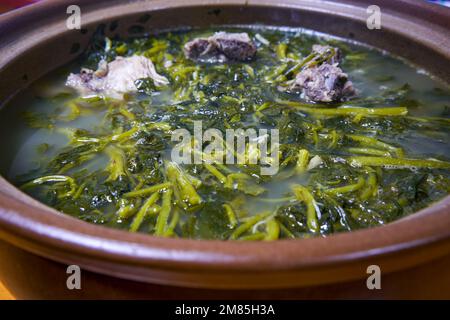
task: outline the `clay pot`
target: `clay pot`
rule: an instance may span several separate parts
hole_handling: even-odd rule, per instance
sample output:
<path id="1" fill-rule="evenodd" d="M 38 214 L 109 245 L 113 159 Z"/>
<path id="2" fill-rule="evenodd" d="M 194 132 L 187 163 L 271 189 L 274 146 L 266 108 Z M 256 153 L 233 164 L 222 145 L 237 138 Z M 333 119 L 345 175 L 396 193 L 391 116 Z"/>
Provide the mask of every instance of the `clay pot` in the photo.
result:
<path id="1" fill-rule="evenodd" d="M 60 213 L 32 199 L 1 178 L 0 183 L 0 278 L 15 296 L 19 298 L 221 298 L 253 298 L 414 297 L 450 297 L 450 196 L 415 214 L 384 226 L 321 238 L 301 240 L 282 240 L 268 243 L 254 242 L 228 242 L 161 238 L 115 230 L 86 223 Z M 107 35 L 126 37 L 156 30 L 186 26 L 205 26 L 227 24 L 260 24 L 303 27 L 366 43 L 403 57 L 445 81 L 450 83 L 450 10 L 418 1 L 377 1 L 382 13 L 382 30 L 370 30 L 366 27 L 367 9 L 371 1 L 327 1 L 285 0 L 273 1 L 203 0 L 181 1 L 156 0 L 150 1 L 78 0 L 82 15 L 82 30 L 66 29 L 67 9 L 72 1 L 58 0 L 39 3 L 0 16 L 0 96 L 3 102 L 49 71 L 74 59 L 83 51 L 94 31 L 101 25 Z M 67 290 L 66 285 L 66 267 L 73 263 L 82 268 L 82 290 Z M 383 279 L 382 290 L 368 290 L 366 286 L 367 267 L 374 264 L 380 266 Z M 9 137 L 1 135 L 0 142 L 4 143 Z"/>

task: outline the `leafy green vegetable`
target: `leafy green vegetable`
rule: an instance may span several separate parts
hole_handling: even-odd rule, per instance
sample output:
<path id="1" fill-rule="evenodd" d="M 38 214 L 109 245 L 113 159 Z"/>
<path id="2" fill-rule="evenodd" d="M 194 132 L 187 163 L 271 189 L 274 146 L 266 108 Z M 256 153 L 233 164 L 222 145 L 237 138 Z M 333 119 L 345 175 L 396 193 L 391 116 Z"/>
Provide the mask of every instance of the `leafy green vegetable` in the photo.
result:
<path id="1" fill-rule="evenodd" d="M 39 140 L 33 147 L 38 153 L 41 166 L 21 175 L 17 180 L 24 190 L 50 206 L 89 222 L 166 237 L 183 237 L 195 239 L 274 240 L 282 238 L 305 238 L 382 225 L 426 207 L 450 193 L 449 134 L 449 114 L 440 101 L 448 101 L 448 91 L 441 89 L 427 90 L 426 94 L 436 100 L 441 112 L 426 117 L 417 112 L 424 103 L 417 86 L 396 84 L 402 76 L 393 70 L 385 70 L 385 74 L 370 74 L 389 58 L 374 51 L 339 41 L 291 31 L 247 29 L 259 48 L 256 58 L 252 62 L 220 64 L 196 63 L 184 57 L 183 45 L 194 37 L 209 35 L 214 30 L 195 30 L 163 34 L 126 40 L 108 39 L 99 30 L 79 64 L 94 70 L 100 60 L 112 61 L 118 56 L 143 55 L 152 60 L 158 73 L 167 77 L 171 83 L 166 87 L 155 87 L 151 79 L 136 80 L 137 94 L 127 94 L 122 101 L 98 96 L 85 98 L 65 94 L 43 101 L 50 106 L 48 110 L 26 110 L 23 121 L 36 132 L 50 132 L 65 140 L 62 144 Z M 221 164 L 224 154 L 215 154 L 213 159 L 190 165 L 176 164 L 169 156 L 175 143 L 170 139 L 175 129 L 185 129 L 192 134 L 195 121 L 202 121 L 203 129 L 214 128 L 225 136 L 227 129 L 279 129 L 279 169 L 274 176 L 262 176 L 259 164 Z M 282 90 L 302 67 L 318 65 L 334 53 L 310 54 L 314 43 L 335 45 L 344 53 L 343 68 L 361 89 L 360 95 L 344 103 L 322 104 L 305 102 L 298 94 Z M 227 152 L 239 156 L 225 141 L 219 141 Z M 198 142 L 194 138 L 188 148 L 192 149 Z M 371 83 L 365 88 L 361 78 Z"/>

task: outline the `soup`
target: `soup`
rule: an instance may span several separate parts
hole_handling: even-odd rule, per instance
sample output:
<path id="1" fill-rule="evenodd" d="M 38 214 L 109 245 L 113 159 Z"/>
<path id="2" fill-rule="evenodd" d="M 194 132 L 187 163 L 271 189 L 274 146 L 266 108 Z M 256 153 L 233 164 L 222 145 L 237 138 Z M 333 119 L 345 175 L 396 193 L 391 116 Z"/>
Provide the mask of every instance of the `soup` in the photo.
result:
<path id="1" fill-rule="evenodd" d="M 2 135 L 8 136 L 10 153 L 2 158 L 3 175 L 34 198 L 62 212 L 92 223 L 159 236 L 200 239 L 269 240 L 322 236 L 385 224 L 415 212 L 446 196 L 450 190 L 449 87 L 401 60 L 374 49 L 305 30 L 262 27 L 223 28 L 177 31 L 128 40 L 109 39 L 97 34 L 84 55 L 77 61 L 38 81 L 2 109 Z"/>

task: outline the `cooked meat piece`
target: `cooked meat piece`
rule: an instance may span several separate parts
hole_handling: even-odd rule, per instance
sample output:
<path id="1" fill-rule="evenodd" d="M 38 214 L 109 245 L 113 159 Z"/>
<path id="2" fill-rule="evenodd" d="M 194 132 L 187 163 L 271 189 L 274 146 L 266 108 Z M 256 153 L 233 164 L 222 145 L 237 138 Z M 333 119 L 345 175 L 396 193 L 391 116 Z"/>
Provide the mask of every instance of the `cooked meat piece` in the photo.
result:
<path id="1" fill-rule="evenodd" d="M 247 61 L 252 59 L 256 53 L 256 46 L 250 38 L 247 33 L 233 33 L 219 32 L 208 38 L 197 38 L 185 44 L 184 49 L 185 56 L 190 59 L 211 62 L 225 62 L 230 60 L 239 61 Z"/>
<path id="2" fill-rule="evenodd" d="M 333 64 L 340 63 L 342 58 L 342 54 L 340 49 L 336 47 L 332 47 L 327 45 L 322 45 L 316 44 L 312 46 L 312 53 L 316 53 L 320 55 L 319 60 L 322 58 L 323 62 L 328 62 L 329 64 Z"/>
<path id="3" fill-rule="evenodd" d="M 355 90 L 351 81 L 348 80 L 347 74 L 343 72 L 339 65 L 342 58 L 342 54 L 339 48 L 326 45 L 313 44 L 311 53 L 315 55 L 308 63 L 304 65 L 302 70 L 297 74 L 291 86 L 292 90 L 301 90 L 303 97 L 307 100 L 315 102 L 337 102 L 342 101 L 355 94 Z"/>
<path id="4" fill-rule="evenodd" d="M 255 56 L 256 52 L 256 46 L 249 37 L 247 33 L 232 33 L 220 32 L 212 36 L 212 41 L 216 43 L 218 48 L 228 59 L 233 60 L 244 61 L 251 60 Z"/>
<path id="5" fill-rule="evenodd" d="M 222 61 L 226 59 L 223 55 L 218 49 L 216 43 L 210 41 L 209 38 L 198 38 L 186 43 L 183 49 L 186 57 L 192 60 L 197 60 L 206 61 L 211 60 L 218 61 Z"/>
<path id="6" fill-rule="evenodd" d="M 83 96 L 87 96 L 100 94 L 106 96 L 119 99 L 122 98 L 124 93 L 137 91 L 135 84 L 136 79 L 151 78 L 156 86 L 161 86 L 169 83 L 168 79 L 157 73 L 153 64 L 150 60 L 142 56 L 132 56 L 130 57 L 116 57 L 115 60 L 108 63 L 101 61 L 97 70 L 95 71 L 83 68 L 79 74 L 70 74 L 66 81 L 66 85 L 75 89 Z"/>
<path id="7" fill-rule="evenodd" d="M 298 73 L 291 89 L 301 89 L 305 99 L 316 102 L 336 102 L 344 100 L 355 93 L 352 82 L 348 80 L 347 74 L 346 74 L 336 65 L 324 63 L 317 67 L 307 68 Z"/>

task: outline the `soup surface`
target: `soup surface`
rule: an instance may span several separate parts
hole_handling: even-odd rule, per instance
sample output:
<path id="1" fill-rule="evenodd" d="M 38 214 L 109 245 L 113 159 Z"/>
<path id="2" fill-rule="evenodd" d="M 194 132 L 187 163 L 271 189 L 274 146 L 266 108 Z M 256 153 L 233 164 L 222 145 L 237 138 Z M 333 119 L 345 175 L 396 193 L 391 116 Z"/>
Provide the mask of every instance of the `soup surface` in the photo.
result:
<path id="1" fill-rule="evenodd" d="M 2 109 L 1 124 L 4 150 L 9 150 L 1 162 L 3 174 L 21 189 L 40 201 L 65 213 L 89 222 L 152 235 L 204 239 L 270 240 L 282 238 L 305 238 L 382 225 L 417 211 L 449 194 L 450 122 L 450 91 L 446 86 L 397 58 L 370 48 L 299 29 L 249 28 L 226 28 L 179 31 L 123 41 L 96 36 L 85 54 L 77 61 L 38 81 Z M 132 80 L 130 92 L 116 92 L 123 78 L 111 79 L 115 65 L 132 61 L 116 57 L 137 57 L 151 60 L 156 70 L 150 76 Z M 229 38 L 221 39 L 213 34 L 219 31 L 248 34 L 248 40 Z M 84 87 L 85 91 L 71 89 L 65 84 L 71 72 Z M 92 80 L 111 81 L 101 89 L 94 87 Z M 194 39 L 202 39 L 194 48 L 185 45 Z M 319 74 L 321 68 L 338 72 Z M 326 96 L 320 86 L 330 89 Z M 239 136 L 243 142 L 239 150 Z"/>

